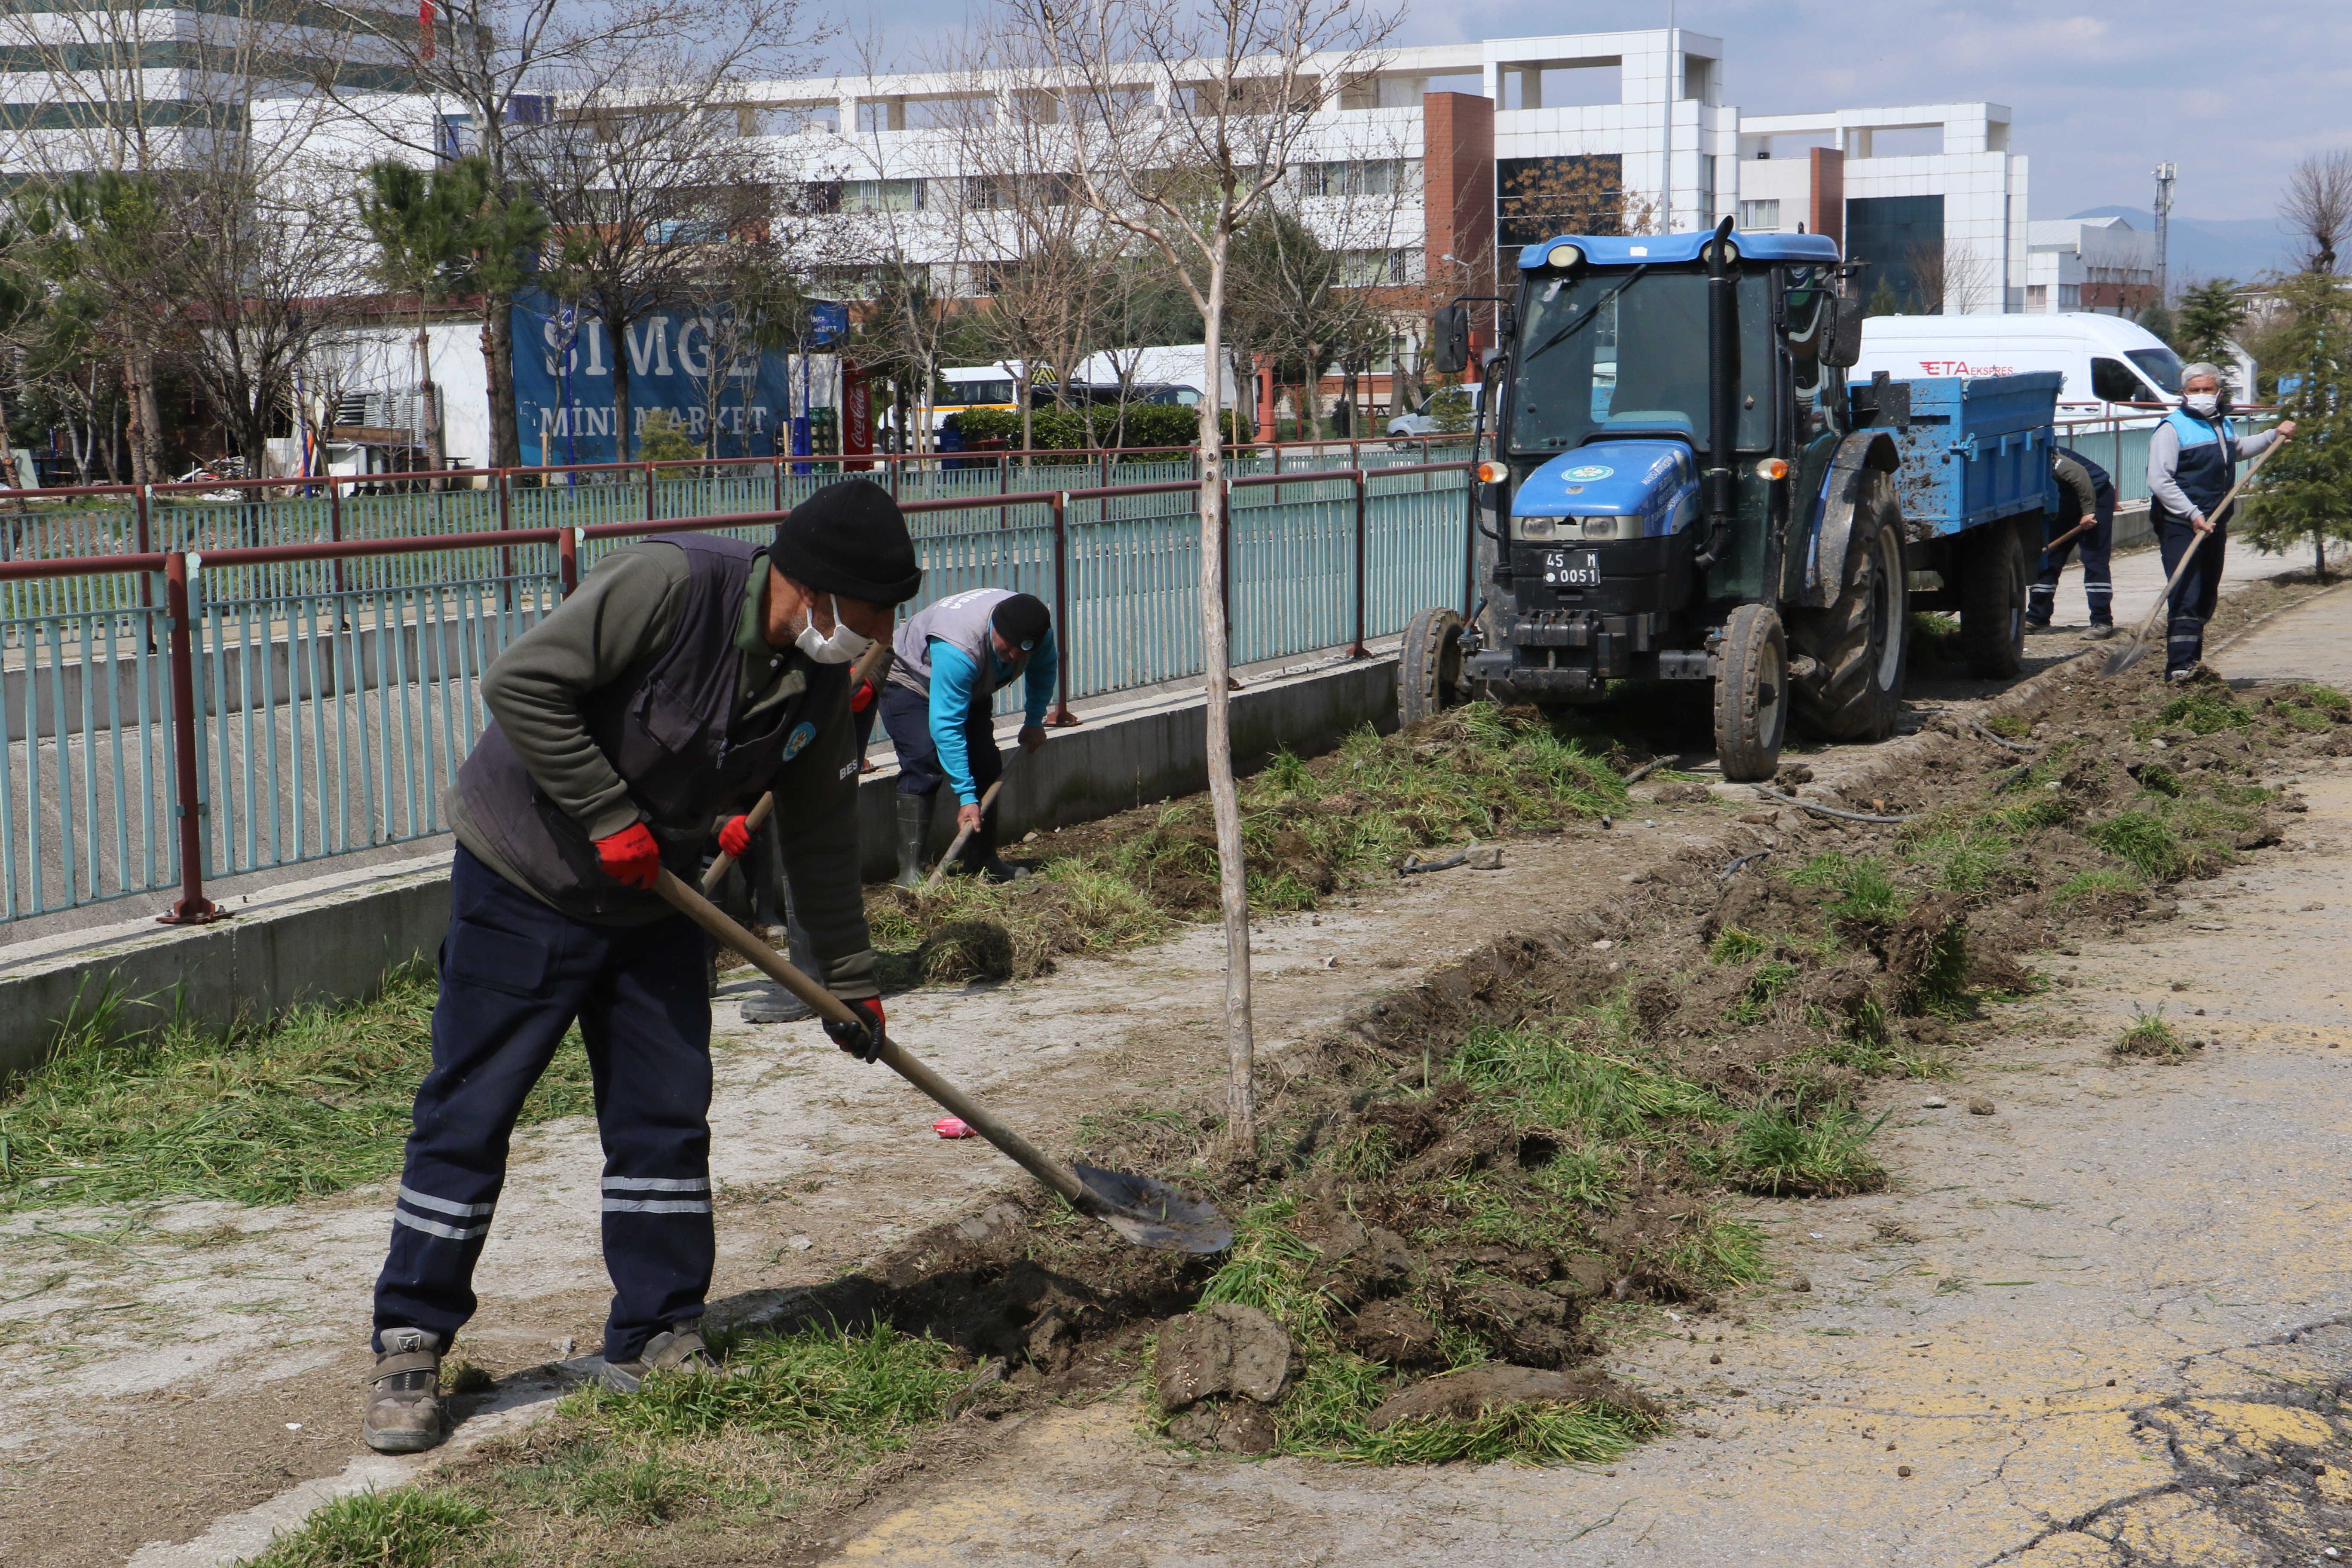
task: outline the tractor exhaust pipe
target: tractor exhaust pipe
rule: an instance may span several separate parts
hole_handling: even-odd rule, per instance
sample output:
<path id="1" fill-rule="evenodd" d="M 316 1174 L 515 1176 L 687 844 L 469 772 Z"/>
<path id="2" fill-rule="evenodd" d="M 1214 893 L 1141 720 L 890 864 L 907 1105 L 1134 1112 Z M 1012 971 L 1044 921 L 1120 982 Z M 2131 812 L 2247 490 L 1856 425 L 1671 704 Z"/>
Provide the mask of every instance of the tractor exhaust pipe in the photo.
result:
<path id="1" fill-rule="evenodd" d="M 1706 537 L 1693 563 L 1702 571 L 1711 568 L 1731 527 L 1736 500 L 1735 468 L 1741 376 L 1738 279 L 1730 241 L 1734 220 L 1727 216 L 1719 222 L 1703 252 L 1707 267 L 1708 387 L 1708 435 L 1706 460 L 1702 476 L 1702 505 L 1706 525 Z"/>

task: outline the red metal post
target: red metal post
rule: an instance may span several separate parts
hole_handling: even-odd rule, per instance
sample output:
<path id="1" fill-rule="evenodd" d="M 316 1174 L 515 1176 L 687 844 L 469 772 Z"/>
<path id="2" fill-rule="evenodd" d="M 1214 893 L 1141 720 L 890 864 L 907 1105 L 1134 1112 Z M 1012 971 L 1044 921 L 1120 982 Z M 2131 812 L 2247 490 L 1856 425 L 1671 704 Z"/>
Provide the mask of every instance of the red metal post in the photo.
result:
<path id="1" fill-rule="evenodd" d="M 1346 657 L 1353 659 L 1370 657 L 1365 642 L 1368 536 L 1368 486 L 1365 472 L 1359 467 L 1353 473 L 1355 498 L 1355 590 L 1354 638 Z"/>
<path id="2" fill-rule="evenodd" d="M 1057 701 L 1046 721 L 1050 727 L 1072 727 L 1082 722 L 1069 708 L 1069 684 L 1072 661 L 1068 608 L 1066 512 L 1069 497 L 1067 491 L 1056 492 L 1050 505 L 1055 542 L 1055 635 L 1058 645 Z"/>
<path id="3" fill-rule="evenodd" d="M 330 495 L 330 533 L 331 542 L 340 542 L 343 537 L 342 533 L 340 484 L 334 477 L 330 475 L 328 484 Z M 333 561 L 332 578 L 335 591 L 340 594 L 345 589 L 344 563 L 339 554 Z"/>
<path id="4" fill-rule="evenodd" d="M 158 918 L 161 924 L 203 924 L 223 918 L 222 911 L 203 895 L 202 872 L 205 834 L 197 799 L 199 784 L 196 742 L 197 708 L 191 637 L 188 568 L 186 553 L 173 551 L 166 555 L 167 609 L 173 733 L 177 786 L 183 892 L 170 912 Z"/>
<path id="5" fill-rule="evenodd" d="M 562 595 L 567 597 L 578 585 L 578 529 L 567 526 L 560 529 L 558 542 Z"/>
<path id="6" fill-rule="evenodd" d="M 146 554 L 152 551 L 150 509 L 152 487 L 142 485 L 134 491 L 136 540 L 138 553 Z M 140 575 L 141 601 L 142 607 L 152 607 L 152 577 L 147 573 Z"/>

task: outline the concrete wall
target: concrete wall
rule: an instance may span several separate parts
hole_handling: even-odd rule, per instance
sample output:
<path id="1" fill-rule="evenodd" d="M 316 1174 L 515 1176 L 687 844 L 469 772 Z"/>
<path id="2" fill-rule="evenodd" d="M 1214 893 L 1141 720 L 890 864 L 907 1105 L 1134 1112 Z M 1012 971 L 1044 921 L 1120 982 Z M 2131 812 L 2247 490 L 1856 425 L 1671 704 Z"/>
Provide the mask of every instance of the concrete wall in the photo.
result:
<path id="1" fill-rule="evenodd" d="M 259 910 L 208 927 L 173 929 L 146 924 L 69 935 L 0 952 L 0 1081 L 36 1066 L 53 1046 L 59 1024 L 80 1006 L 85 1016 L 106 988 L 134 1001 L 122 1018 L 125 1028 L 152 1026 L 178 1013 L 206 1027 L 277 1015 L 298 1004 L 350 1000 L 373 994 L 388 970 L 436 952 L 448 916 L 445 861 L 427 869 L 336 874 L 273 892 Z M 1199 696 L 1178 693 L 1102 710 L 1078 729 L 1057 731 L 1045 751 L 1014 763 L 1003 799 L 1006 841 L 1205 788 L 1205 710 Z M 1251 772 L 1281 749 L 1317 755 L 1367 722 L 1384 730 L 1395 727 L 1395 658 L 1388 655 L 1286 677 L 1254 679 L 1232 699 L 1235 761 Z M 867 778 L 860 788 L 860 837 L 866 877 L 878 879 L 895 871 L 895 769 Z M 936 853 L 953 836 L 952 812 L 935 813 Z"/>

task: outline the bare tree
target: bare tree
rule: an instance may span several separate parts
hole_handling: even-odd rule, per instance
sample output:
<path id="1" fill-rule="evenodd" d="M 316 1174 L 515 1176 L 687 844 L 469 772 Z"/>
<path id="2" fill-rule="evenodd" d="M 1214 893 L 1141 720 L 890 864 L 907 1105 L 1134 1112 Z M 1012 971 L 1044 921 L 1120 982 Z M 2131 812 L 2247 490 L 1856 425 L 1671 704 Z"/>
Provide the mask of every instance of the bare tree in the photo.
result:
<path id="1" fill-rule="evenodd" d="M 1991 264 L 1970 245 L 1933 239 L 1916 242 L 1906 251 L 1906 260 L 1915 283 L 1913 303 L 1918 313 L 1930 315 L 1974 313 L 1989 303 L 1995 283 Z"/>
<path id="2" fill-rule="evenodd" d="M 1373 14 L 1351 0 L 1139 0 L 1118 5 L 1065 5 L 1062 0 L 1009 0 L 1006 26 L 995 45 L 1011 91 L 1003 102 L 1027 123 L 1035 173 L 1072 174 L 1086 205 L 1161 256 L 1202 315 L 1204 388 L 1198 426 L 1202 616 L 1208 771 L 1216 835 L 1226 956 L 1229 1135 L 1237 1156 L 1254 1163 L 1256 1152 L 1247 884 L 1228 714 L 1230 658 L 1220 543 L 1223 489 L 1220 368 L 1232 249 L 1236 237 L 1277 189 L 1321 117 L 1346 87 L 1374 67 L 1369 52 L 1394 29 L 1398 16 Z"/>
<path id="3" fill-rule="evenodd" d="M 2289 174 L 2279 205 L 2280 217 L 2305 248 L 2305 271 L 2324 275 L 2335 273 L 2339 246 L 2352 227 L 2352 149 L 2338 149 L 2306 155 Z"/>

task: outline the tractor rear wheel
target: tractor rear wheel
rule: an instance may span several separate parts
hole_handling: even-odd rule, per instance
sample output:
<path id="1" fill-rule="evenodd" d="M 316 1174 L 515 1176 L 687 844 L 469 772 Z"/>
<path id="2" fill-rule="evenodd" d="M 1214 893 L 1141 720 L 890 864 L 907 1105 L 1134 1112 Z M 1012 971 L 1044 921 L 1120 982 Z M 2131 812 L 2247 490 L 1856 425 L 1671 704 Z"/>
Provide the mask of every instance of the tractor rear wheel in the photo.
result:
<path id="1" fill-rule="evenodd" d="M 1780 617 L 1770 607 L 1748 604 L 1735 610 L 1719 643 L 1720 673 L 1716 685 L 1714 726 L 1720 769 L 1727 782 L 1761 783 L 1776 775 L 1789 709 L 1787 642 Z"/>
<path id="2" fill-rule="evenodd" d="M 1423 610 L 1410 622 L 1403 639 L 1398 679 L 1400 722 L 1406 726 L 1436 717 L 1445 708 L 1458 705 L 1465 700 L 1461 646 L 1463 622 L 1458 611 L 1442 607 Z"/>
<path id="3" fill-rule="evenodd" d="M 1793 684 L 1794 712 L 1808 729 L 1828 740 L 1876 741 L 1892 733 L 1898 718 L 1907 660 L 1907 567 L 1900 511 L 1887 476 L 1873 470 L 1857 502 L 1837 598 L 1829 607 L 1793 612 L 1788 627 L 1793 650 L 1811 663 Z"/>
<path id="4" fill-rule="evenodd" d="M 1969 676 L 1986 680 L 2011 678 L 2022 668 L 2024 620 L 2028 602 L 2030 564 L 2018 522 L 2002 520 L 1963 535 L 1960 647 Z"/>

